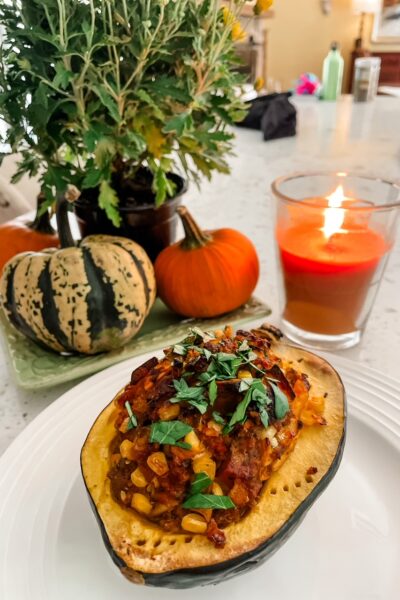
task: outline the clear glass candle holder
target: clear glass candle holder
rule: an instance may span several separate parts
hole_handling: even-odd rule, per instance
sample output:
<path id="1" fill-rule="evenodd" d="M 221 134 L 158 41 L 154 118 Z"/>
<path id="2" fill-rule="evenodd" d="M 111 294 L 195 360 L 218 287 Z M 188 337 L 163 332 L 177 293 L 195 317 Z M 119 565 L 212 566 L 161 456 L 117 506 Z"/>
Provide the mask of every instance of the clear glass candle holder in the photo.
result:
<path id="1" fill-rule="evenodd" d="M 371 311 L 395 236 L 395 226 L 400 207 L 400 185 L 393 182 L 345 173 L 302 173 L 279 178 L 272 183 L 272 190 L 277 202 L 275 236 L 280 266 L 280 296 L 282 307 L 282 331 L 292 340 L 300 344 L 320 349 L 331 350 L 347 348 L 355 345 L 359 342 Z"/>

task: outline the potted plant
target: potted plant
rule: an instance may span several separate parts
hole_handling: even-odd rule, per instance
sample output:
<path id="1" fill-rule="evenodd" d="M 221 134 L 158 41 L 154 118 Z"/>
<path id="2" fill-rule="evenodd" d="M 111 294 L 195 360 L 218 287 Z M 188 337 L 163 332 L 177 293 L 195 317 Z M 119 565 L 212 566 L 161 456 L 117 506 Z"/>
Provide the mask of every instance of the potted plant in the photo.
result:
<path id="1" fill-rule="evenodd" d="M 22 157 L 12 181 L 26 174 L 39 177 L 46 208 L 72 184 L 82 193 L 74 206 L 83 235 L 90 233 L 117 233 L 134 239 L 145 246 L 152 258 L 172 239 L 175 207 L 186 188 L 186 178 L 199 182 L 201 175 L 211 178 L 213 171 L 230 172 L 225 157 L 231 150 L 232 134 L 227 127 L 244 116 L 242 103 L 236 91 L 241 79 L 235 69 L 234 41 L 243 35 L 237 16 L 245 4 L 245 0 L 232 0 L 221 7 L 218 0 L 54 0 L 10 0 L 0 5 L 0 21 L 4 30 L 0 59 L 0 116 L 9 126 L 3 141 Z M 268 8 L 271 0 L 257 0 L 255 12 Z"/>

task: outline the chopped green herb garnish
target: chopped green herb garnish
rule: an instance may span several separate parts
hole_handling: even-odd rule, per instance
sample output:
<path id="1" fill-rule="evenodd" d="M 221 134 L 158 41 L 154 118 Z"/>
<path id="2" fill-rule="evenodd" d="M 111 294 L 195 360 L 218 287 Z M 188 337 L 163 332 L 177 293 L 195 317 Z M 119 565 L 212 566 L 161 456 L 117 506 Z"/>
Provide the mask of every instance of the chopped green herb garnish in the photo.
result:
<path id="1" fill-rule="evenodd" d="M 216 374 L 207 371 L 202 373 L 201 373 L 198 378 L 198 379 L 202 384 L 206 384 L 210 382 L 212 380 L 216 378 Z"/>
<path id="2" fill-rule="evenodd" d="M 189 496 L 192 496 L 201 492 L 212 484 L 212 480 L 210 479 L 206 473 L 202 472 L 201 473 L 197 473 L 194 480 L 191 485 Z"/>
<path id="3" fill-rule="evenodd" d="M 253 381 L 253 378 L 242 378 L 239 385 L 239 392 L 247 391 L 250 387 Z"/>
<path id="4" fill-rule="evenodd" d="M 290 409 L 288 399 L 286 395 L 278 386 L 271 382 L 270 383 L 274 393 L 274 398 L 275 402 L 274 403 L 275 415 L 278 420 L 283 419 Z"/>
<path id="5" fill-rule="evenodd" d="M 136 427 L 137 427 L 137 419 L 133 412 L 129 402 L 127 401 L 126 400 L 125 405 L 125 406 L 129 416 L 129 421 L 127 426 L 127 430 L 130 430 Z"/>
<path id="6" fill-rule="evenodd" d="M 218 424 L 223 425 L 225 425 L 225 419 L 216 411 L 215 410 L 212 414 L 212 417 L 214 421 Z"/>
<path id="7" fill-rule="evenodd" d="M 246 420 L 246 415 L 247 409 L 252 399 L 252 393 L 251 387 L 246 393 L 243 399 L 237 406 L 229 422 L 227 432 L 229 432 L 236 424 L 241 423 L 243 424 Z"/>
<path id="8" fill-rule="evenodd" d="M 200 413 L 203 414 L 207 411 L 208 405 L 207 401 L 204 395 L 204 388 L 200 386 L 190 387 L 182 377 L 180 380 L 174 380 L 173 384 L 177 393 L 175 396 L 170 399 L 170 403 L 175 403 L 183 401 L 187 402 L 194 407 L 199 410 Z"/>
<path id="9" fill-rule="evenodd" d="M 190 449 L 191 445 L 185 442 L 178 441 L 188 433 L 194 429 L 186 423 L 176 420 L 178 421 L 160 421 L 152 424 L 150 435 L 150 442 L 153 443 L 166 444 L 178 446 L 186 449 Z"/>
<path id="10" fill-rule="evenodd" d="M 238 349 L 239 352 L 249 351 L 250 349 L 250 348 L 246 339 L 245 340 L 244 339 Z"/>
<path id="11" fill-rule="evenodd" d="M 205 356 L 207 361 L 209 361 L 212 355 L 211 351 L 205 348 L 203 350 L 204 356 Z"/>
<path id="12" fill-rule="evenodd" d="M 217 383 L 216 383 L 215 379 L 212 379 L 209 384 L 208 389 L 209 400 L 211 405 L 212 406 L 213 406 L 217 397 L 218 389 Z"/>
<path id="13" fill-rule="evenodd" d="M 177 345 L 173 346 L 173 352 L 176 354 L 181 355 L 183 356 L 187 354 L 187 350 L 188 350 L 187 346 L 183 344 L 175 344 Z"/>
<path id="14" fill-rule="evenodd" d="M 203 494 L 199 493 L 189 497 L 182 505 L 183 508 L 214 509 L 229 509 L 237 507 L 233 502 L 229 496 L 220 496 L 209 494 Z"/>
<path id="15" fill-rule="evenodd" d="M 264 407 L 260 407 L 259 411 L 260 413 L 260 418 L 263 425 L 266 429 L 269 425 L 269 416 L 267 411 Z"/>

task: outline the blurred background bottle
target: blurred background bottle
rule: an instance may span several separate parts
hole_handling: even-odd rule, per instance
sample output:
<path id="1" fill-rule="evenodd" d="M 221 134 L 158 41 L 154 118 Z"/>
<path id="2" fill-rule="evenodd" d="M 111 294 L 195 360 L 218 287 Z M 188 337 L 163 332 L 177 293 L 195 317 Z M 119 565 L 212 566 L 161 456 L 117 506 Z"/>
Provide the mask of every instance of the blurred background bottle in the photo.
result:
<path id="1" fill-rule="evenodd" d="M 342 88 L 344 61 L 340 53 L 339 47 L 337 42 L 332 42 L 330 51 L 324 61 L 323 66 L 322 91 L 321 99 L 326 100 L 334 101 L 340 96 Z"/>

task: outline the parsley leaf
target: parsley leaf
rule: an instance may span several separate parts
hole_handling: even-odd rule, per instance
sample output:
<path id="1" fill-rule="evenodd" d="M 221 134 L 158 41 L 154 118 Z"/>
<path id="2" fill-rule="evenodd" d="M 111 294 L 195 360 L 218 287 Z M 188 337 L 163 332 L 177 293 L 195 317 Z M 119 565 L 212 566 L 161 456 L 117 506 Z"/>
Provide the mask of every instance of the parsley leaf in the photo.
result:
<path id="1" fill-rule="evenodd" d="M 220 496 L 209 494 L 205 494 L 199 493 L 189 497 L 182 505 L 183 508 L 222 509 L 229 509 L 237 507 L 233 502 L 229 496 Z"/>
<path id="2" fill-rule="evenodd" d="M 274 393 L 274 398 L 275 400 L 274 405 L 276 418 L 279 420 L 283 419 L 289 411 L 289 404 L 288 399 L 286 395 L 278 386 L 271 382 L 270 383 Z"/>
<path id="3" fill-rule="evenodd" d="M 212 481 L 205 472 L 201 472 L 196 474 L 195 478 L 191 485 L 189 496 L 192 496 L 201 492 L 212 484 Z"/>
<path id="4" fill-rule="evenodd" d="M 125 406 L 129 416 L 129 420 L 127 428 L 127 430 L 130 430 L 136 427 L 137 427 L 137 419 L 133 412 L 129 402 L 127 401 L 126 400 L 125 405 Z"/>
<path id="5" fill-rule="evenodd" d="M 191 426 L 178 420 L 176 421 L 160 421 L 152 424 L 150 435 L 150 443 L 168 444 L 178 446 L 187 449 L 191 448 L 190 444 L 177 441 L 194 429 Z"/>
<path id="6" fill-rule="evenodd" d="M 218 389 L 215 379 L 212 379 L 209 384 L 208 389 L 209 400 L 211 405 L 212 406 L 213 406 L 217 397 Z"/>

